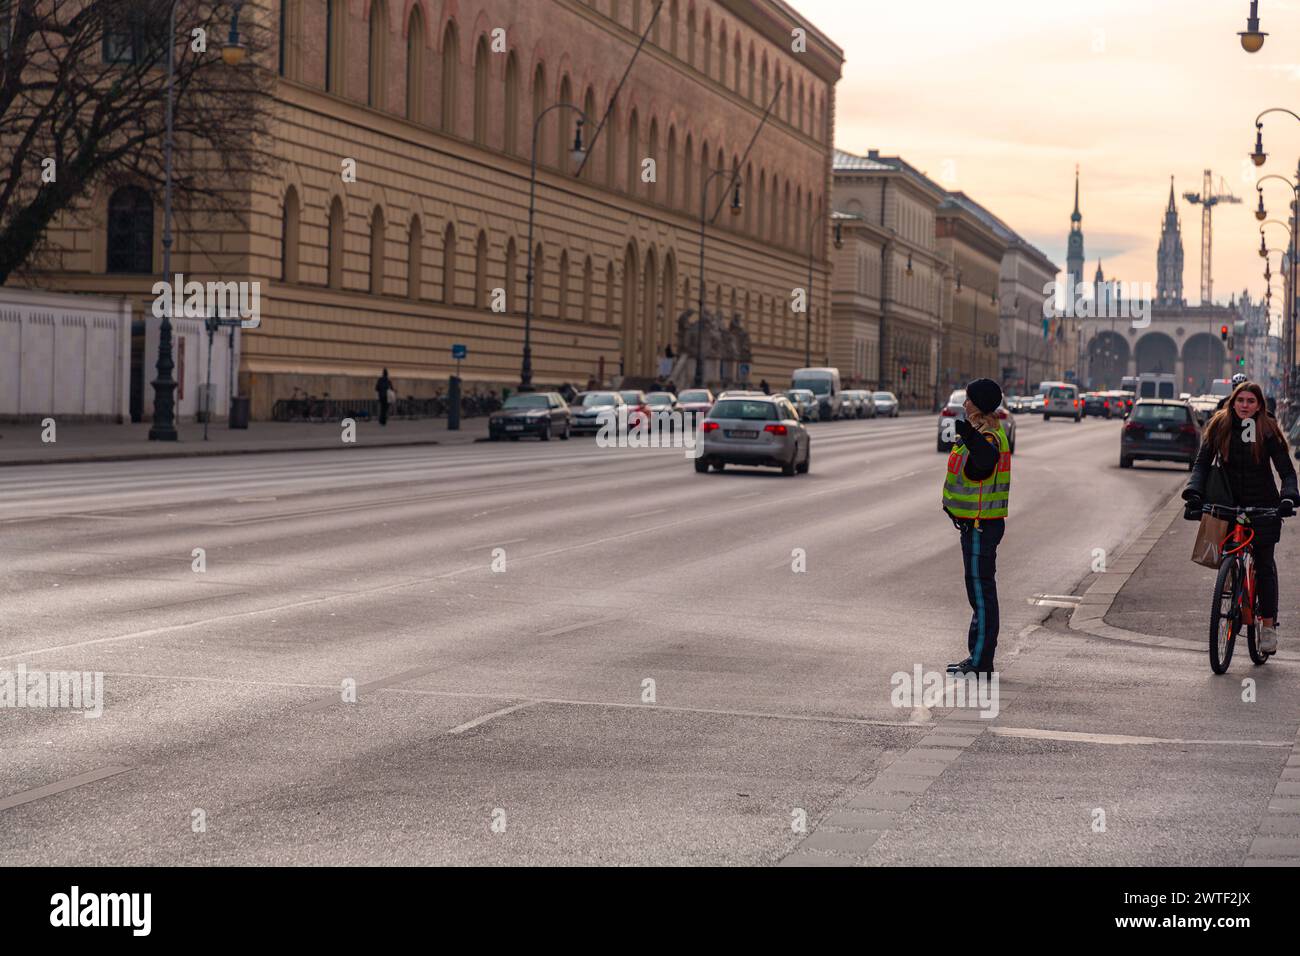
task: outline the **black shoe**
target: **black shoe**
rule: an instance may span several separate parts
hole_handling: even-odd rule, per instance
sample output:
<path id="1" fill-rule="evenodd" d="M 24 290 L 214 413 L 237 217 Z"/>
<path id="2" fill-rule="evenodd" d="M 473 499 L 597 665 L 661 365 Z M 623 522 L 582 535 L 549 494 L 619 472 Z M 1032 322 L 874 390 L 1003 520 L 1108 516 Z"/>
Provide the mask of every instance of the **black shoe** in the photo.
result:
<path id="1" fill-rule="evenodd" d="M 986 667 L 978 667 L 969 659 L 954 667 L 950 667 L 949 672 L 961 675 L 972 673 L 981 674 L 991 674 L 995 671 L 991 664 Z"/>

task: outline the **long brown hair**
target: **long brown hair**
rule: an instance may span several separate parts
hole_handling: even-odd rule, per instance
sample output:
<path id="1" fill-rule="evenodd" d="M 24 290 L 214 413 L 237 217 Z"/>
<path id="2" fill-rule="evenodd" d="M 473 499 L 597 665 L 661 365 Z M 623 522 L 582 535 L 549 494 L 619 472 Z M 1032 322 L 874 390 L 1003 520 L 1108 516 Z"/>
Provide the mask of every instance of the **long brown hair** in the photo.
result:
<path id="1" fill-rule="evenodd" d="M 1205 428 L 1203 441 L 1215 450 L 1223 460 L 1227 461 L 1235 417 L 1234 404 L 1239 394 L 1245 391 L 1251 392 L 1258 400 L 1258 409 L 1254 417 L 1259 434 L 1252 450 L 1256 464 L 1263 459 L 1265 445 L 1269 438 L 1275 438 L 1282 443 L 1284 450 L 1287 446 L 1286 438 L 1280 427 L 1268 412 L 1266 401 L 1261 388 L 1257 383 L 1247 381 L 1242 383 L 1235 388 L 1222 409 L 1215 413 Z"/>

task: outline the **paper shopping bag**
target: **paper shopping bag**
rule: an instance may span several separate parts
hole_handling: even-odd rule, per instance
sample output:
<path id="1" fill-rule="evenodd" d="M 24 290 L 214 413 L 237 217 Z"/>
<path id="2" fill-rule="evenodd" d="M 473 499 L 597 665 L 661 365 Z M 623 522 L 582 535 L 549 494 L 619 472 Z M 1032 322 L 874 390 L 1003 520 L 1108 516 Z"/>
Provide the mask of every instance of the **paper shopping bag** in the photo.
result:
<path id="1" fill-rule="evenodd" d="M 1212 568 L 1218 568 L 1221 558 L 1221 549 L 1222 543 L 1229 533 L 1229 521 L 1203 514 L 1193 548 L 1192 558 L 1193 562 Z"/>

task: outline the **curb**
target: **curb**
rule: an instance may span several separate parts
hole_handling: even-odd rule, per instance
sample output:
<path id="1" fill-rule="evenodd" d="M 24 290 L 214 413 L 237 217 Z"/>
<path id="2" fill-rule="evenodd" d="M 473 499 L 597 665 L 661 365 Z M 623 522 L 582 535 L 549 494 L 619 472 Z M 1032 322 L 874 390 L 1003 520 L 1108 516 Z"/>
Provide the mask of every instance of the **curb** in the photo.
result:
<path id="1" fill-rule="evenodd" d="M 1138 537 L 1120 556 L 1113 567 L 1100 574 L 1084 593 L 1079 604 L 1069 615 L 1070 630 L 1082 631 L 1093 636 L 1142 645 L 1187 650 L 1197 647 L 1192 641 L 1146 634 L 1107 624 L 1104 619 L 1111 609 L 1117 596 L 1184 508 L 1180 495 L 1176 492 L 1155 514 Z"/>
<path id="2" fill-rule="evenodd" d="M 15 460 L 0 460 L 0 467 L 13 467 L 75 463 L 111 462 L 263 454 L 301 452 L 334 451 L 347 447 L 362 448 L 387 448 L 433 446 L 442 444 L 439 440 L 417 439 L 409 441 L 398 441 L 358 443 L 351 445 L 316 445 L 301 447 L 238 448 L 226 449 L 164 451 L 149 453 L 137 452 L 111 453 L 103 455 L 81 455 Z"/>

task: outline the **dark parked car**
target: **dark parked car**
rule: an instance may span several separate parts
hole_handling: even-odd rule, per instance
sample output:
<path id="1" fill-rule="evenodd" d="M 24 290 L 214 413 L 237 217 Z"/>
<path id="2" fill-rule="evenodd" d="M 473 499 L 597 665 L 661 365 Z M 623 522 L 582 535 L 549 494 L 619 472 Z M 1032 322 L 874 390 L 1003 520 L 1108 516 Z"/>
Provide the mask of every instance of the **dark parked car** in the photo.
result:
<path id="1" fill-rule="evenodd" d="M 1136 459 L 1185 462 L 1190 470 L 1199 447 L 1200 435 L 1193 411 L 1187 403 L 1175 400 L 1141 399 L 1135 403 L 1121 432 L 1120 468 L 1130 468 Z"/>
<path id="2" fill-rule="evenodd" d="M 489 421 L 489 438 L 495 441 L 505 437 L 516 440 L 524 435 L 534 435 L 544 441 L 549 440 L 553 434 L 566 441 L 570 436 L 572 426 L 569 408 L 561 395 L 549 391 L 511 395 L 500 410 L 491 414 Z"/>

